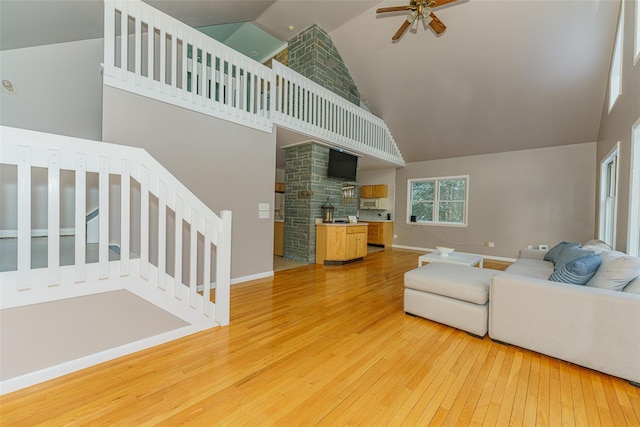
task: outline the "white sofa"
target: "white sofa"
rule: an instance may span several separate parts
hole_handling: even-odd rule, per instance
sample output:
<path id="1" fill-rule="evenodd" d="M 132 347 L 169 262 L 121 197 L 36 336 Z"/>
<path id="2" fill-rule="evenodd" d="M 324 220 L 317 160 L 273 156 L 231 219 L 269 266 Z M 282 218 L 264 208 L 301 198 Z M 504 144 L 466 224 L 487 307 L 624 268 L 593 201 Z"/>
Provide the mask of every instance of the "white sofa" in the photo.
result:
<path id="1" fill-rule="evenodd" d="M 518 260 L 505 271 L 494 275 L 490 283 L 488 333 L 493 340 L 515 345 L 628 380 L 640 387 L 640 277 L 633 280 L 620 291 L 599 288 L 587 285 L 569 284 L 546 280 L 554 270 L 554 264 L 544 260 L 545 253 L 540 251 L 522 250 Z"/>

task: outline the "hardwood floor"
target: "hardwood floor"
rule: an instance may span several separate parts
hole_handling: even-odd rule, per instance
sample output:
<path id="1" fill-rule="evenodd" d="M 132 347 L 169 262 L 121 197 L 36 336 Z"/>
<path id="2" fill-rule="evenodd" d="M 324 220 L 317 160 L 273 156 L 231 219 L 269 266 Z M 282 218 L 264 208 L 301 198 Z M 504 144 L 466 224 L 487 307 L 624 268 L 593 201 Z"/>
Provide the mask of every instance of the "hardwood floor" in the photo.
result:
<path id="1" fill-rule="evenodd" d="M 338 267 L 307 266 L 276 273 L 275 277 L 232 286 L 231 325 L 200 333 L 26 389 L 0 397 L 0 424 L 5 425 L 291 425 L 512 425 L 640 425 L 640 390 L 625 381 L 529 351 L 492 342 L 488 337 L 476 339 L 461 331 L 420 318 L 403 314 L 403 274 L 417 265 L 418 252 L 394 249 L 369 255 L 364 262 Z"/>

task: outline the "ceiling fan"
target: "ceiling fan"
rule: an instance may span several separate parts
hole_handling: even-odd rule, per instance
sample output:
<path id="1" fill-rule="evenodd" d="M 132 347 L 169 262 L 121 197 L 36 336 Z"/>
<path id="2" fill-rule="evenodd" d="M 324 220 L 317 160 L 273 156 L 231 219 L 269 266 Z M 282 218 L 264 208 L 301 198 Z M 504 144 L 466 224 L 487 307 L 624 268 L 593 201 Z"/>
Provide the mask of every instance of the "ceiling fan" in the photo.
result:
<path id="1" fill-rule="evenodd" d="M 417 28 L 418 21 L 422 21 L 425 26 L 429 25 L 438 35 L 445 31 L 446 27 L 437 17 L 432 11 L 432 9 L 454 1 L 456 0 L 411 0 L 409 6 L 400 6 L 380 8 L 376 10 L 376 13 L 398 12 L 403 11 L 409 11 L 405 21 L 391 39 L 394 41 L 399 40 L 409 27 Z"/>

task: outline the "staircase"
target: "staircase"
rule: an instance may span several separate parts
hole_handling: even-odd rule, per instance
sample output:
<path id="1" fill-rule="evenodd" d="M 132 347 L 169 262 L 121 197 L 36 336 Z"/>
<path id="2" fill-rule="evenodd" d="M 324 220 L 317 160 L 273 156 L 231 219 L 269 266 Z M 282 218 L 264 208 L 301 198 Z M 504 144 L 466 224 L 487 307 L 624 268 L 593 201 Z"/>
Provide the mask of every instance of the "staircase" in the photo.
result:
<path id="1" fill-rule="evenodd" d="M 217 216 L 143 149 L 1 126 L 0 131 L 1 149 L 0 162 L 3 168 L 14 168 L 16 203 L 7 203 L 3 214 L 16 218 L 17 264 L 15 270 L 0 272 L 0 310 L 125 289 L 190 324 L 179 332 L 181 336 L 229 323 L 231 220 L 231 212 L 224 211 Z M 97 176 L 98 210 L 98 262 L 87 262 L 86 208 L 92 173 Z M 46 216 L 47 267 L 32 268 L 32 217 Z M 56 366 L 46 372 L 3 380 L 0 386 L 3 394 L 77 369 L 72 363 L 62 369 Z M 60 251 L 61 223 L 74 223 L 73 265 L 62 265 Z M 32 177 L 38 167 L 46 170 L 46 192 L 33 192 Z M 73 184 L 73 198 L 70 202 L 60 193 L 71 173 Z M 135 351 L 163 341 L 157 338 L 128 348 Z M 110 248 L 114 244 L 120 248 L 119 256 L 109 260 Z M 76 218 L 62 218 L 60 213 L 68 211 L 69 202 Z M 140 250 L 136 257 L 131 256 L 132 246 Z M 175 333 L 166 335 L 166 340 L 178 338 Z M 100 355 L 94 363 L 105 360 L 105 355 Z M 81 367 L 93 364 L 85 360 Z"/>

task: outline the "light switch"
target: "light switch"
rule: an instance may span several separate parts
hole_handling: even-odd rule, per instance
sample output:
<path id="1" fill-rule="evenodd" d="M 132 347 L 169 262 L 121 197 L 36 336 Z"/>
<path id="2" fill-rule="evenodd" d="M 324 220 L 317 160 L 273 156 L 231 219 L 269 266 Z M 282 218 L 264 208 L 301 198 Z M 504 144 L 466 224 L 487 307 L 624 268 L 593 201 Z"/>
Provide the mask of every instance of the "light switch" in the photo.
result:
<path id="1" fill-rule="evenodd" d="M 264 219 L 269 218 L 269 211 L 261 211 L 263 210 L 259 211 L 259 218 Z"/>
<path id="2" fill-rule="evenodd" d="M 259 211 L 269 211 L 270 209 L 270 204 L 268 203 L 259 203 Z"/>

